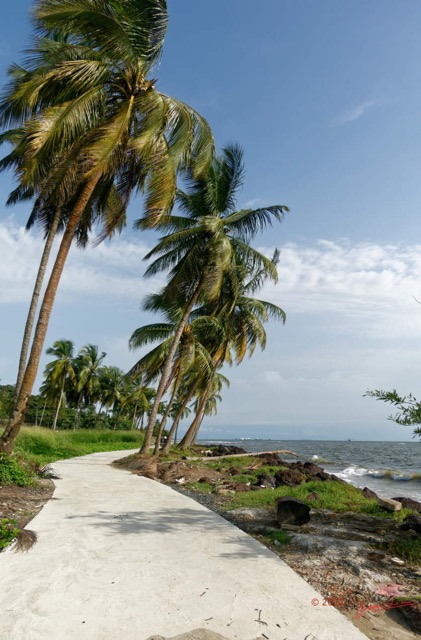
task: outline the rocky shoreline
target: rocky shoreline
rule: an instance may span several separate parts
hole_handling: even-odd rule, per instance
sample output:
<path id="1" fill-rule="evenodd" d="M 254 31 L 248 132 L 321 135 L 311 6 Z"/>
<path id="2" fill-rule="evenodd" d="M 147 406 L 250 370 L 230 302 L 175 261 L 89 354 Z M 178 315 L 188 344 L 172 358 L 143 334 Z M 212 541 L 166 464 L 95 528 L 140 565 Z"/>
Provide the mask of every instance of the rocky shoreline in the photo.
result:
<path id="1" fill-rule="evenodd" d="M 385 509 L 409 508 L 414 510 L 402 523 L 391 517 L 379 517 L 353 512 L 337 512 L 326 509 L 312 508 L 312 498 L 317 505 L 317 495 L 307 495 L 308 521 L 293 525 L 293 520 L 280 522 L 274 499 L 272 508 L 231 508 L 230 499 L 239 492 L 272 489 L 281 486 L 295 487 L 304 483 L 319 481 L 348 485 L 345 481 L 330 474 L 314 463 L 287 462 L 272 454 L 259 455 L 254 466 L 255 484 L 244 482 L 244 469 L 226 464 L 224 469 L 206 464 L 206 460 L 196 461 L 185 459 L 162 462 L 156 459 L 143 460 L 136 457 L 125 461 L 122 465 L 134 472 L 163 482 L 219 514 L 266 545 L 323 595 L 323 601 L 316 606 L 336 606 L 372 640 L 415 640 L 421 632 L 421 604 L 419 600 L 421 577 L 421 566 L 396 557 L 385 550 L 386 543 L 398 538 L 415 539 L 420 536 L 421 504 L 408 498 L 397 498 L 400 506 L 384 504 Z M 245 452 L 238 448 L 221 446 L 197 451 L 198 455 L 215 457 Z M 372 500 L 377 496 L 367 489 L 362 492 L 367 500 Z M 284 544 L 277 539 L 280 531 L 288 538 L 288 544 Z M 197 488 L 201 485 L 212 485 L 212 491 L 204 492 Z M 398 597 L 410 599 L 411 605 L 398 604 Z M 262 465 L 267 471 L 258 472 Z M 273 473 L 267 473 L 269 467 Z"/>

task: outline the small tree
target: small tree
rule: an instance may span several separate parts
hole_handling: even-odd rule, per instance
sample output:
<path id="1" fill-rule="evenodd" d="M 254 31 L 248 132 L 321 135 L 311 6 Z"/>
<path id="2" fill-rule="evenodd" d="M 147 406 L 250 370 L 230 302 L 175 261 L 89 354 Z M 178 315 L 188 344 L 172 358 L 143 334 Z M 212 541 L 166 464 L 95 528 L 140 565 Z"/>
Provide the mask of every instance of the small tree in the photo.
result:
<path id="1" fill-rule="evenodd" d="M 377 390 L 367 390 L 364 396 L 372 397 L 394 405 L 400 411 L 395 415 L 391 415 L 387 418 L 403 426 L 416 426 L 413 432 L 415 437 L 418 435 L 421 439 L 421 404 L 411 393 L 406 396 L 401 396 L 395 389 L 391 391 Z"/>

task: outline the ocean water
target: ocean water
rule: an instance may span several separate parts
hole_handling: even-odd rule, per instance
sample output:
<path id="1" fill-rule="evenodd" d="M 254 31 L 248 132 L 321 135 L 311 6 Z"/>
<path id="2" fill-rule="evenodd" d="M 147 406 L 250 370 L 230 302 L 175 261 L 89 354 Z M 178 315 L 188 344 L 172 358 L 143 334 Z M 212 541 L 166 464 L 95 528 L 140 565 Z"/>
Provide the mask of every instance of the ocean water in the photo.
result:
<path id="1" fill-rule="evenodd" d="M 298 459 L 282 454 L 282 458 L 288 461 L 298 460 L 314 462 L 328 471 L 361 488 L 368 487 L 380 496 L 390 498 L 404 496 L 421 501 L 421 441 L 405 442 L 314 441 L 241 439 L 235 440 L 201 441 L 211 444 L 216 443 L 239 446 L 249 452 L 265 451 L 281 449 L 287 449 L 298 454 Z"/>

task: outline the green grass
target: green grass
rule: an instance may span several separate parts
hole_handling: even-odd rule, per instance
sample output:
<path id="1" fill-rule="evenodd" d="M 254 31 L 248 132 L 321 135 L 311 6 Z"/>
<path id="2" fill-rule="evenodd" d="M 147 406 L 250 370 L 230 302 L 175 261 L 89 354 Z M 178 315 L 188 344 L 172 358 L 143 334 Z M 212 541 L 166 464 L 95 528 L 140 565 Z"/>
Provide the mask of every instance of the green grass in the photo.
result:
<path id="1" fill-rule="evenodd" d="M 20 486 L 29 486 L 32 482 L 32 470 L 28 469 L 19 459 L 0 453 L 0 486 L 13 484 Z"/>
<path id="2" fill-rule="evenodd" d="M 99 452 L 133 449 L 140 447 L 142 440 L 142 435 L 137 431 L 88 430 L 70 431 L 52 431 L 48 429 L 37 427 L 23 427 L 16 441 L 15 450 L 17 455 L 36 463 L 41 466 L 59 460 Z"/>
<path id="3" fill-rule="evenodd" d="M 384 543 L 381 546 L 382 550 L 386 550 L 393 555 L 418 565 L 421 564 L 421 538 L 414 538 L 412 539 L 402 539 Z"/>
<path id="4" fill-rule="evenodd" d="M 186 485 L 188 488 L 199 492 L 209 494 L 213 492 L 214 488 L 214 486 L 206 482 L 194 482 L 187 485 Z"/>
<path id="5" fill-rule="evenodd" d="M 288 495 L 302 500 L 315 509 L 327 509 L 339 512 L 351 511 L 364 514 L 382 517 L 393 517 L 400 521 L 412 511 L 405 509 L 393 514 L 380 508 L 376 501 L 365 498 L 359 489 L 351 485 L 335 482 L 314 481 L 302 484 L 296 487 L 281 486 L 276 489 L 262 489 L 258 491 L 239 492 L 232 496 L 227 497 L 226 507 L 230 509 L 243 507 L 260 508 L 272 508 L 277 497 Z M 321 497 L 317 500 L 308 500 L 306 496 L 315 491 Z"/>
<path id="6" fill-rule="evenodd" d="M 15 527 L 16 522 L 7 518 L 2 518 L 0 521 L 0 550 L 6 548 L 18 534 L 20 530 Z"/>
<path id="7" fill-rule="evenodd" d="M 268 542 L 272 542 L 272 543 L 276 541 L 283 545 L 289 544 L 291 540 L 291 538 L 285 531 L 281 530 L 277 531 L 270 531 L 266 533 L 263 534 L 263 536 Z"/>

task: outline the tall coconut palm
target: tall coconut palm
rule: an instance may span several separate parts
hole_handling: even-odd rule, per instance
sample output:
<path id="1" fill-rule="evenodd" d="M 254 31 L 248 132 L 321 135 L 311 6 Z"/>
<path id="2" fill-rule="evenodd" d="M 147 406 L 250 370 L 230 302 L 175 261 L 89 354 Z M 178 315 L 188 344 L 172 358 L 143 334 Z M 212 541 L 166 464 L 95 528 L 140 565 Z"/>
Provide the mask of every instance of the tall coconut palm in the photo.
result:
<path id="1" fill-rule="evenodd" d="M 166 387 L 174 358 L 184 329 L 195 306 L 199 303 L 211 303 L 218 299 L 223 281 L 230 274 L 235 282 L 236 263 L 243 262 L 251 273 L 256 273 L 264 269 L 273 282 L 277 280 L 277 270 L 273 262 L 248 244 L 257 233 L 275 221 L 280 221 L 288 207 L 281 205 L 235 211 L 235 197 L 242 185 L 244 173 L 243 152 L 239 146 L 233 145 L 223 150 L 221 157 L 214 160 L 206 176 L 198 178 L 189 173 L 190 189 L 186 192 L 177 192 L 177 203 L 184 216 L 172 216 L 165 224 L 172 232 L 162 238 L 145 259 L 156 258 L 145 272 L 147 276 L 170 270 L 169 281 L 162 295 L 168 305 L 183 302 L 183 312 L 166 359 L 142 449 L 143 454 L 149 451 L 158 406 Z"/>
<path id="2" fill-rule="evenodd" d="M 100 352 L 96 345 L 86 344 L 79 352 L 75 360 L 74 365 L 76 376 L 76 389 L 77 397 L 75 423 L 75 428 L 79 428 L 82 402 L 86 404 L 93 404 L 99 400 L 99 395 L 101 364 L 107 354 L 104 352 Z"/>
<path id="3" fill-rule="evenodd" d="M 58 340 L 51 347 L 46 350 L 47 355 L 52 355 L 56 359 L 47 364 L 45 371 L 44 393 L 46 397 L 53 398 L 55 395 L 57 404 L 56 411 L 54 417 L 52 428 L 56 430 L 57 423 L 59 412 L 65 401 L 65 390 L 66 386 L 69 382 L 74 384 L 76 378 L 74 368 L 74 343 L 70 340 Z"/>
<path id="4" fill-rule="evenodd" d="M 191 162 L 193 174 L 199 176 L 207 167 L 213 155 L 213 141 L 209 126 L 192 108 L 156 90 L 155 83 L 149 74 L 160 55 L 167 22 L 166 0 L 115 0 L 111 3 L 99 3 L 95 0 L 38 0 L 34 13 L 35 25 L 40 36 L 34 46 L 26 69 L 13 68 L 7 94 L 0 108 L 1 122 L 25 127 L 26 154 L 21 168 L 23 185 L 31 185 L 47 177 L 52 155 L 65 154 L 68 170 L 76 171 L 80 188 L 74 192 L 77 196 L 65 230 L 40 310 L 31 351 L 14 413 L 1 439 L 0 450 L 10 452 L 23 420 L 27 401 L 32 390 L 58 285 L 77 227 L 97 187 L 102 183 L 115 184 L 126 208 L 133 192 L 145 190 L 145 225 L 153 226 L 171 209 L 175 193 L 177 172 Z"/>
<path id="5" fill-rule="evenodd" d="M 11 193 L 7 201 L 8 206 L 19 202 L 35 199 L 26 226 L 27 231 L 37 224 L 43 229 L 45 242 L 34 286 L 25 326 L 20 353 L 15 395 L 15 404 L 19 394 L 25 371 L 37 306 L 51 250 L 57 233 L 63 230 L 73 206 L 72 196 L 75 186 L 70 193 L 71 178 L 67 173 L 63 181 L 52 180 L 61 169 L 63 158 L 57 157 L 46 181 L 37 183 L 34 187 L 20 186 Z M 100 220 L 103 224 L 103 236 L 110 237 L 124 221 L 124 213 L 121 200 L 115 188 L 105 190 L 97 190 L 77 228 L 75 236 L 79 247 L 85 247 L 88 241 L 88 234 L 93 223 Z M 11 152 L 0 161 L 0 171 L 14 167 L 18 181 L 24 156 L 23 129 L 8 132 L 0 138 L 0 142 L 7 142 L 16 144 Z"/>

